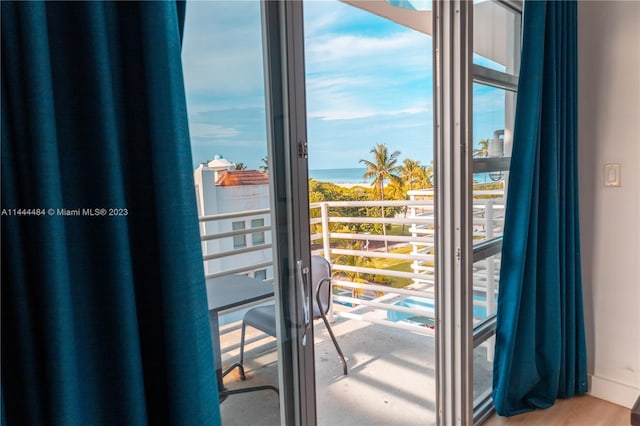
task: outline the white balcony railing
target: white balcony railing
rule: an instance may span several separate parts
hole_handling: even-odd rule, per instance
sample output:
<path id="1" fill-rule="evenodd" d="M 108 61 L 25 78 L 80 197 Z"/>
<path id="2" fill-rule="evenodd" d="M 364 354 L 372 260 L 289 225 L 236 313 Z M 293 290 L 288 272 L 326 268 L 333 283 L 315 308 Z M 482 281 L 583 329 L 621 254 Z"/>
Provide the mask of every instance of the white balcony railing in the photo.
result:
<path id="1" fill-rule="evenodd" d="M 331 261 L 333 272 L 333 310 L 330 314 L 345 318 L 362 320 L 432 334 L 435 323 L 434 298 L 435 273 L 434 216 L 433 193 L 429 191 L 410 191 L 411 200 L 375 201 L 331 201 L 310 204 L 310 236 L 313 254 L 321 255 Z M 272 269 L 270 220 L 266 220 L 262 227 L 231 230 L 232 220 L 244 220 L 248 222 L 254 217 L 268 217 L 269 208 L 200 217 L 204 257 L 208 278 L 237 273 L 252 274 L 259 270 Z M 501 191 L 475 191 L 474 195 L 473 218 L 473 236 L 476 241 L 491 240 L 502 233 L 504 214 L 504 198 Z M 487 317 L 495 311 L 499 265 L 499 256 L 495 253 L 475 262 L 473 270 L 474 306 L 474 317 Z M 231 243 L 234 236 L 255 234 L 265 232 L 264 243 L 235 249 Z M 379 213 L 381 207 L 397 209 L 393 215 L 375 217 L 360 215 L 346 215 L 347 209 L 369 209 L 369 213 Z M 385 235 L 380 224 L 391 228 Z"/>
<path id="2" fill-rule="evenodd" d="M 233 274 L 245 274 L 272 268 L 273 264 L 271 252 L 272 247 L 271 238 L 272 228 L 269 221 L 270 209 L 264 208 L 203 216 L 199 218 L 205 271 L 207 279 Z M 248 222 L 256 218 L 264 219 L 265 226 L 255 227 L 246 227 L 234 230 L 233 223 L 237 221 Z M 264 233 L 263 242 L 257 244 L 247 243 L 247 237 L 259 233 Z M 236 247 L 234 238 L 242 235 L 244 243 Z M 268 275 L 265 281 L 273 281 L 272 275 Z"/>

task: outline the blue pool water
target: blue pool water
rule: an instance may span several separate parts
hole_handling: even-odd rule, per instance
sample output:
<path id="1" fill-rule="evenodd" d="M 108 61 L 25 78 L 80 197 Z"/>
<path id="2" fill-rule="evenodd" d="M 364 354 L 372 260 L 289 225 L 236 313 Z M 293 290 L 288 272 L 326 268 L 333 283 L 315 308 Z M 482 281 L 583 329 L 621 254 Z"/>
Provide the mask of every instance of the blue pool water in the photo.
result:
<path id="1" fill-rule="evenodd" d="M 425 298 L 416 297 L 414 298 L 408 298 L 395 303 L 394 305 L 423 311 L 431 316 L 435 315 L 433 300 Z M 387 319 L 394 322 L 411 319 L 421 322 L 420 319 L 424 320 L 428 320 L 428 317 L 416 317 L 415 315 L 408 313 L 389 310 L 387 313 Z M 486 318 L 486 307 L 473 305 L 473 314 L 474 318 Z M 473 296 L 474 301 L 483 301 L 484 299 L 478 296 Z"/>

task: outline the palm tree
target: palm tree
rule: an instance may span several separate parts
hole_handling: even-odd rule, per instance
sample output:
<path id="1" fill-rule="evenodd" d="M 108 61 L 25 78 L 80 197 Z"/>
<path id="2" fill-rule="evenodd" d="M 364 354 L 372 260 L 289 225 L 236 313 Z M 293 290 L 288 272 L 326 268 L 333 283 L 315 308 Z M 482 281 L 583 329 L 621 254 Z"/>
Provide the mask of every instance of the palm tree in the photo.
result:
<path id="1" fill-rule="evenodd" d="M 340 255 L 334 260 L 335 264 L 345 265 L 354 267 L 365 268 L 371 266 L 372 262 L 370 257 L 365 256 L 347 255 Z M 334 274 L 338 277 L 342 277 L 347 279 L 352 282 L 363 283 L 369 282 L 363 277 L 361 272 L 339 271 Z M 342 240 L 338 243 L 338 247 L 350 250 L 362 250 L 361 242 L 357 241 L 346 241 Z M 358 296 L 358 290 L 352 287 L 352 297 L 357 298 Z"/>
<path id="2" fill-rule="evenodd" d="M 416 161 L 408 158 L 405 158 L 401 167 L 400 177 L 401 177 L 405 185 L 405 189 L 409 191 L 414 189 L 414 185 L 419 185 L 422 177 L 424 173 L 424 166 L 420 165 L 420 161 Z M 406 219 L 408 208 L 408 206 L 404 206 L 402 210 L 405 219 Z M 404 234 L 405 229 L 406 225 L 404 223 L 402 226 L 402 233 Z M 407 199 L 410 197 L 405 193 Z"/>
<path id="3" fill-rule="evenodd" d="M 473 157 L 480 158 L 484 158 L 488 157 L 489 151 L 489 139 L 481 139 L 478 143 L 479 148 L 474 150 L 473 151 Z"/>
<path id="4" fill-rule="evenodd" d="M 263 173 L 268 174 L 269 170 L 268 161 L 268 157 L 266 156 L 261 159 L 262 163 L 263 164 L 259 166 L 259 170 Z"/>
<path id="5" fill-rule="evenodd" d="M 365 172 L 363 178 L 367 180 L 373 178 L 372 186 L 377 187 L 380 201 L 384 201 L 384 188 L 386 180 L 398 182 L 401 182 L 401 178 L 397 175 L 401 172 L 401 167 L 396 165 L 398 156 L 401 154 L 397 150 L 390 154 L 386 145 L 379 143 L 369 151 L 374 157 L 374 161 L 370 161 L 362 158 L 359 162 L 365 166 Z M 384 220 L 384 206 L 381 206 L 381 216 Z M 386 225 L 383 223 L 383 235 L 386 235 Z M 388 251 L 388 244 L 385 239 L 385 250 Z"/>
<path id="6" fill-rule="evenodd" d="M 395 200 L 401 200 L 405 199 L 406 195 L 406 187 L 402 180 L 398 181 L 392 180 L 389 184 L 385 190 L 386 194 L 385 195 L 387 198 Z"/>
<path id="7" fill-rule="evenodd" d="M 408 158 L 405 158 L 401 167 L 401 173 L 400 175 L 404 181 L 409 186 L 409 190 L 414 190 L 414 184 L 418 182 L 422 173 L 421 168 L 423 167 L 420 163 L 420 161 L 416 161 Z"/>
<path id="8" fill-rule="evenodd" d="M 247 168 L 247 166 L 242 162 L 237 162 L 239 163 L 235 163 L 235 170 L 246 170 Z"/>
<path id="9" fill-rule="evenodd" d="M 420 174 L 418 180 L 418 184 L 423 188 L 433 188 L 434 184 L 433 179 L 434 175 L 433 174 L 433 160 L 428 167 L 423 166 L 425 165 L 420 166 Z"/>

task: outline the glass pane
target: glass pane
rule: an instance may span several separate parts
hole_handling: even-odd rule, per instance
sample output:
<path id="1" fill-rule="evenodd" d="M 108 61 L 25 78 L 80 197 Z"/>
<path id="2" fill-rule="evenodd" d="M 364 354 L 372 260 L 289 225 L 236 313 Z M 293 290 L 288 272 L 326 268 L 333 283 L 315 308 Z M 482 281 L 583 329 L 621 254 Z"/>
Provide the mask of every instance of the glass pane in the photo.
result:
<path id="1" fill-rule="evenodd" d="M 473 89 L 473 141 L 474 145 L 473 206 L 473 238 L 476 245 L 484 241 L 495 240 L 500 250 L 500 242 L 496 238 L 502 235 L 509 177 L 508 168 L 511 155 L 516 93 L 475 83 Z M 520 51 L 521 14 L 513 11 L 494 1 L 474 1 L 474 53 L 473 58 L 474 64 L 515 76 L 519 75 Z M 495 314 L 499 285 L 499 277 L 501 254 L 497 253 L 473 263 L 473 321 L 474 325 Z M 473 350 L 473 395 L 474 407 L 490 396 L 492 387 L 492 374 L 495 337 L 492 337 Z"/>
<path id="2" fill-rule="evenodd" d="M 485 259 L 475 262 L 473 266 L 473 320 L 474 324 L 480 322 L 496 313 L 496 305 L 499 288 L 500 254 L 496 254 Z"/>
<path id="3" fill-rule="evenodd" d="M 506 203 L 506 188 L 508 180 L 508 159 L 511 153 L 515 103 L 515 93 L 481 84 L 473 83 L 473 112 L 474 168 L 478 171 L 481 162 L 483 172 L 473 174 L 473 237 L 475 243 L 502 235 L 504 215 L 504 210 Z"/>
<path id="4" fill-rule="evenodd" d="M 265 243 L 265 233 L 263 232 L 256 232 L 252 234 L 252 242 L 253 246 L 263 244 Z M 262 219 L 252 219 L 251 223 L 251 227 L 254 228 L 259 227 L 263 227 L 264 225 L 264 219 L 260 218 Z"/>
<path id="5" fill-rule="evenodd" d="M 499 71 L 514 75 L 519 75 L 520 42 L 519 40 L 521 15 L 512 11 L 493 1 L 484 0 L 474 2 L 473 16 L 474 50 L 473 60 L 475 64 Z"/>
<path id="6" fill-rule="evenodd" d="M 473 395 L 474 407 L 481 403 L 485 398 L 491 394 L 492 386 L 492 378 L 494 346 L 495 337 L 492 337 L 473 350 L 473 369 L 474 373 L 473 384 Z"/>
<path id="7" fill-rule="evenodd" d="M 233 247 L 234 249 L 246 247 L 246 235 L 242 234 L 243 235 L 237 235 L 233 236 Z M 245 225 L 244 221 L 240 221 L 236 222 L 232 222 L 232 230 L 236 231 L 237 230 L 243 230 L 245 229 Z"/>
<path id="8" fill-rule="evenodd" d="M 411 10 L 418 10 L 425 11 L 432 10 L 433 6 L 431 0 L 384 0 L 388 3 L 396 7 Z"/>
<path id="9" fill-rule="evenodd" d="M 266 270 L 264 269 L 260 270 L 258 270 L 254 272 L 254 278 L 261 280 L 265 280 L 266 278 Z"/>
<path id="10" fill-rule="evenodd" d="M 378 2 L 305 1 L 305 38 L 310 184 L 312 253 L 330 259 L 332 266 L 334 333 L 348 361 L 349 374 L 342 377 L 335 349 L 322 321 L 316 323 L 316 379 L 318 423 L 327 425 L 408 424 L 432 424 L 436 422 L 434 282 L 433 95 L 432 39 L 430 35 L 414 30 L 397 16 L 411 17 L 414 22 L 425 18 L 424 11 L 406 10 L 403 14 Z M 395 5 L 410 6 L 416 2 L 394 1 Z M 387 10 L 394 12 L 395 19 L 384 17 Z M 373 169 L 385 170 L 389 173 L 367 173 Z"/>
<path id="11" fill-rule="evenodd" d="M 482 163 L 483 171 L 473 175 L 473 236 L 475 244 L 502 236 L 503 231 L 508 179 L 508 159 L 511 153 L 515 102 L 515 93 L 505 90 L 474 83 L 473 102 L 473 112 L 474 168 L 478 169 L 478 163 Z M 473 314 L 474 324 L 485 319 L 495 313 L 495 301 L 497 296 L 500 264 L 500 253 L 476 262 L 473 266 L 473 299 L 474 303 Z"/>
<path id="12" fill-rule="evenodd" d="M 214 358 L 219 391 L 224 400 L 221 410 L 223 424 L 280 424 L 280 399 L 276 393 L 268 390 L 225 396 L 225 391 L 268 385 L 280 388 L 277 340 L 253 327 L 246 327 L 244 351 L 244 381 L 238 368 L 231 368 L 240 358 L 242 320 L 254 303 L 273 304 L 273 282 L 272 249 L 247 247 L 247 234 L 229 235 L 232 231 L 246 230 L 250 225 L 270 226 L 270 214 L 264 210 L 271 208 L 269 178 L 265 171 L 267 148 L 267 116 L 265 106 L 261 3 L 257 1 L 224 1 L 196 2 L 187 3 L 182 54 L 198 211 L 201 218 L 201 230 Z M 270 241 L 271 231 L 252 234 L 253 242 Z M 242 248 L 244 253 L 232 255 L 228 253 Z M 251 410 L 246 409 L 250 400 Z"/>

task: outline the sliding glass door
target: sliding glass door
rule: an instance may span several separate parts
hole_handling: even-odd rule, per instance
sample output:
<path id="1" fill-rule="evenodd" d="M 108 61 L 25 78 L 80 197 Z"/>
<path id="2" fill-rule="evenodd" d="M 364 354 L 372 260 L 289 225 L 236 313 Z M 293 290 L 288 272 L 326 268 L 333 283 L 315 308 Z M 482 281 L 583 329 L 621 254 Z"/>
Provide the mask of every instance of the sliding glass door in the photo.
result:
<path id="1" fill-rule="evenodd" d="M 431 9 L 424 4 L 415 10 L 409 2 L 316 1 L 304 0 L 305 72 L 307 95 L 312 253 L 331 262 L 333 273 L 333 320 L 330 325 L 347 360 L 348 373 L 344 374 L 327 328 L 320 322 L 316 329 L 316 392 L 318 424 L 434 424 L 436 419 L 435 352 L 435 312 L 437 305 L 434 291 L 433 154 Z"/>
<path id="2" fill-rule="evenodd" d="M 263 424 L 314 424 L 316 419 L 313 356 L 313 332 L 308 315 L 310 283 L 306 278 L 310 267 L 308 218 L 307 161 L 305 149 L 306 127 L 302 41 L 302 10 L 299 2 L 218 1 L 214 2 L 190 2 L 187 6 L 183 52 L 183 60 L 194 164 L 194 179 L 199 211 L 214 355 L 223 425 Z"/>
<path id="3" fill-rule="evenodd" d="M 312 304 L 312 284 L 310 280 L 309 209 L 304 71 L 304 54 L 302 36 L 302 2 L 263 2 L 263 25 L 268 113 L 269 119 L 269 165 L 271 172 L 275 249 L 274 254 L 274 265 L 279 274 L 278 278 L 280 309 L 279 331 L 281 336 L 281 347 L 280 352 L 282 393 L 281 398 L 283 424 L 297 424 L 312 425 L 316 424 L 313 323 L 311 318 Z"/>
<path id="4" fill-rule="evenodd" d="M 436 155 L 439 166 L 436 188 L 438 207 L 438 288 L 443 308 L 438 316 L 442 326 L 438 335 L 439 351 L 439 424 L 469 424 L 481 422 L 492 413 L 491 388 L 496 305 L 499 278 L 503 220 L 506 203 L 509 163 L 511 149 L 520 53 L 522 3 L 514 1 L 487 1 L 473 1 L 433 2 L 436 9 L 435 33 L 436 57 Z"/>
<path id="5" fill-rule="evenodd" d="M 513 138 L 513 130 L 520 58 L 520 45 L 522 14 L 522 3 L 502 1 L 474 2 L 473 11 L 472 121 L 472 227 L 470 231 L 473 240 L 472 269 L 472 312 L 471 319 L 473 326 L 473 393 L 474 421 L 481 422 L 491 414 L 493 405 L 491 398 L 495 327 L 504 216 L 508 192 L 509 168 Z"/>
<path id="6" fill-rule="evenodd" d="M 263 424 L 370 423 L 379 418 L 388 423 L 473 424 L 491 412 L 491 369 L 502 230 L 519 63 L 520 3 L 508 1 L 339 2 L 328 12 L 321 11 L 328 3 L 285 1 L 189 2 L 183 48 L 194 163 L 195 190 L 198 197 L 207 278 L 224 424 Z M 333 269 L 333 326 L 346 358 L 347 376 L 343 370 L 322 322 L 316 321 L 319 332 L 314 339 L 310 274 L 312 253 L 327 258 Z M 245 303 L 226 305 L 223 288 L 214 284 L 236 277 L 269 286 L 270 293 Z M 309 181 L 309 160 L 315 169 L 357 169 L 357 181 L 333 187 L 316 176 Z M 259 305 L 269 306 L 274 332 L 241 327 L 247 312 Z M 374 183 L 370 168 L 381 153 L 387 154 L 389 176 Z M 243 353 L 245 378 L 233 367 Z M 342 407 L 344 413 L 333 417 L 322 414 Z M 370 52 L 370 70 L 360 68 Z M 358 152 L 359 137 L 368 144 Z M 231 391 L 257 387 L 250 393 Z M 360 89 L 360 95 L 340 88 Z"/>

